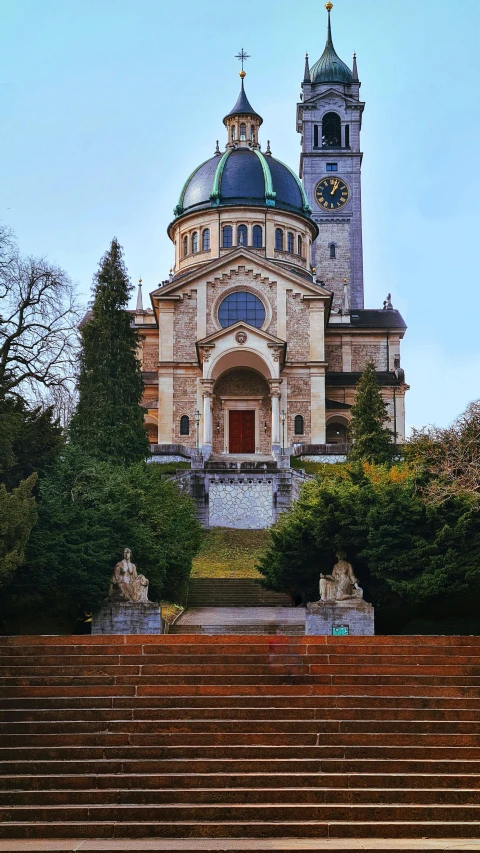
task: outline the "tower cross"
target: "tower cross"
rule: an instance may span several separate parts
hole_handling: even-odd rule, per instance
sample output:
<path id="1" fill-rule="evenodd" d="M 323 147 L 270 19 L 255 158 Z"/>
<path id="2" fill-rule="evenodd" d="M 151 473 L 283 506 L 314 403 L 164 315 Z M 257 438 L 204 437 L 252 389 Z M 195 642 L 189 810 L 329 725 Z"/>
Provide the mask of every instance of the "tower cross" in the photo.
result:
<path id="1" fill-rule="evenodd" d="M 243 46 L 241 50 L 236 56 L 236 58 L 240 60 L 242 65 L 242 73 L 244 70 L 244 63 L 250 56 L 244 51 Z"/>

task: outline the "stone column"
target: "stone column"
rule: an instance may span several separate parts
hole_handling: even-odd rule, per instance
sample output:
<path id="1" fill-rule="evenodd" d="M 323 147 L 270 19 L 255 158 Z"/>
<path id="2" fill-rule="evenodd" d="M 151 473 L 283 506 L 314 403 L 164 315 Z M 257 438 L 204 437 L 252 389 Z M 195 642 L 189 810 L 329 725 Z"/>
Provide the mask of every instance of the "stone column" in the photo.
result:
<path id="1" fill-rule="evenodd" d="M 202 380 L 203 392 L 203 431 L 202 454 L 206 460 L 209 458 L 212 452 L 212 404 L 213 380 Z"/>
<path id="2" fill-rule="evenodd" d="M 272 428 L 271 440 L 272 444 L 272 453 L 281 453 L 280 432 L 280 399 L 281 395 L 280 386 L 282 380 L 269 380 L 271 390 Z"/>

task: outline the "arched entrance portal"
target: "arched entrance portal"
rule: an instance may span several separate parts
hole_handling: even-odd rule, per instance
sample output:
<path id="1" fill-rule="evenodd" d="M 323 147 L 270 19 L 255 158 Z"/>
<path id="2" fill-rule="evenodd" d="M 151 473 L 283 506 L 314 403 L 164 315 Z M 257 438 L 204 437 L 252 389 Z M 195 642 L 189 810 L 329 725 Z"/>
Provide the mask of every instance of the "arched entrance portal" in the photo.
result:
<path id="1" fill-rule="evenodd" d="M 327 444 L 348 444 L 348 425 L 349 423 L 347 419 L 341 416 L 335 416 L 328 420 L 326 427 L 326 440 Z"/>
<path id="2" fill-rule="evenodd" d="M 228 369 L 214 382 L 212 403 L 213 431 L 213 453 L 240 454 L 269 453 L 271 449 L 271 425 L 272 415 L 271 410 L 270 387 L 265 377 L 255 369 L 246 367 Z"/>

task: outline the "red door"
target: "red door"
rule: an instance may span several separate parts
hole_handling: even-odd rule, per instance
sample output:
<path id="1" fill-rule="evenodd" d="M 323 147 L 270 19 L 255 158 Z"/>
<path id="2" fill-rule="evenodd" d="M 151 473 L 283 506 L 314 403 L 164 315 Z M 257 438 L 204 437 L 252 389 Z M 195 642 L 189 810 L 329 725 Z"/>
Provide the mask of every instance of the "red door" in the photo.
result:
<path id="1" fill-rule="evenodd" d="M 229 452 L 233 454 L 238 454 L 255 453 L 255 411 L 231 411 L 229 413 Z"/>

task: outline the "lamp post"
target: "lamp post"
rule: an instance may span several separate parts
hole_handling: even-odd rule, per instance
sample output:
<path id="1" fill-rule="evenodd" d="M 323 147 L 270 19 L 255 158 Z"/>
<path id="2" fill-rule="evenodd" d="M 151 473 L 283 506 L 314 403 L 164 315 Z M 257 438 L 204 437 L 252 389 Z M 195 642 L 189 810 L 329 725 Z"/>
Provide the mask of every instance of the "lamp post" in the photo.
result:
<path id="1" fill-rule="evenodd" d="M 200 415 L 200 411 L 197 409 L 195 412 L 196 434 L 196 443 L 197 455 L 199 451 L 199 433 Z"/>
<path id="2" fill-rule="evenodd" d="M 285 453 L 285 426 L 286 414 L 284 410 L 282 409 L 280 417 L 281 418 L 282 430 L 282 455 L 286 454 Z"/>

